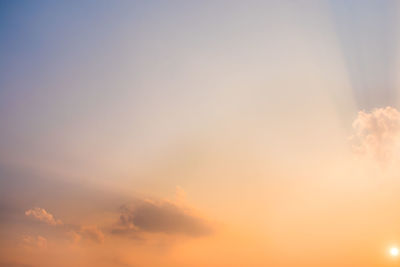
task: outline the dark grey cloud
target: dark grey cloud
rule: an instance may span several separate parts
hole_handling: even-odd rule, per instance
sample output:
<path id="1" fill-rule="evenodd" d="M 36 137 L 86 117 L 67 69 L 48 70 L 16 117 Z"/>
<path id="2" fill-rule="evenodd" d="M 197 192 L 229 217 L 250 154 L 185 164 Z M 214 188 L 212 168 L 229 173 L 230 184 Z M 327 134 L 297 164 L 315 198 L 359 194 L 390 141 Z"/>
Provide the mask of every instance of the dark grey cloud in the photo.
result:
<path id="1" fill-rule="evenodd" d="M 131 206 L 125 205 L 121 207 L 121 212 L 119 220 L 116 226 L 112 231 L 115 234 L 128 234 L 144 232 L 153 233 L 180 234 L 194 237 L 199 236 L 203 236 L 211 234 L 213 230 L 210 224 L 202 218 L 195 215 L 186 208 L 169 201 L 157 201 L 141 200 Z"/>

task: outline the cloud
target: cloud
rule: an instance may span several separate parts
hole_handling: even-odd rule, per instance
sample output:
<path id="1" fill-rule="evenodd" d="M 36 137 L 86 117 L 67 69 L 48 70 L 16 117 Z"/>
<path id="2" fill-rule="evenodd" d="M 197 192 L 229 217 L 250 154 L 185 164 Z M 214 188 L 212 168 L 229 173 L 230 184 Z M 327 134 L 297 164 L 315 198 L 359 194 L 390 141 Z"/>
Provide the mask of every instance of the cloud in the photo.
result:
<path id="1" fill-rule="evenodd" d="M 42 208 L 35 207 L 35 208 L 27 210 L 25 213 L 26 216 L 31 217 L 37 220 L 53 226 L 58 225 L 62 227 L 58 228 L 68 233 L 71 237 L 74 243 L 78 243 L 82 238 L 91 240 L 97 243 L 104 243 L 104 235 L 102 231 L 98 229 L 96 225 L 85 226 L 77 225 L 64 225 L 62 221 L 58 219 L 56 220 L 53 215 L 48 212 Z M 44 240 L 38 237 L 38 242 Z M 32 237 L 27 237 L 27 242 Z"/>
<path id="2" fill-rule="evenodd" d="M 96 225 L 91 225 L 93 226 L 82 226 L 80 230 L 77 232 L 74 231 L 71 233 L 74 239 L 74 242 L 79 242 L 81 239 L 82 238 L 88 239 L 97 243 L 103 243 L 104 241 L 104 236 L 103 232 L 99 229 L 98 229 Z"/>
<path id="3" fill-rule="evenodd" d="M 37 220 L 45 223 L 51 225 L 61 225 L 63 224 L 61 220 L 56 220 L 52 214 L 47 212 L 46 210 L 38 207 L 35 207 L 35 208 L 25 211 L 25 215 L 29 217 L 31 217 Z"/>
<path id="4" fill-rule="evenodd" d="M 67 234 L 71 239 L 74 244 L 75 244 L 79 243 L 82 238 L 81 235 L 76 232 L 77 231 L 72 230 L 70 231 L 68 231 Z"/>
<path id="5" fill-rule="evenodd" d="M 47 239 L 39 235 L 37 237 L 31 236 L 23 236 L 23 239 L 22 239 L 25 246 L 29 247 L 46 248 L 47 248 Z"/>
<path id="6" fill-rule="evenodd" d="M 212 233 L 212 227 L 203 219 L 195 215 L 189 210 L 183 206 L 167 200 L 161 201 L 141 200 L 131 206 L 125 205 L 121 207 L 121 212 L 119 220 L 116 227 L 113 229 L 113 233 L 138 233 L 142 232 L 155 233 L 176 234 L 180 234 L 188 236 L 204 236 Z"/>
<path id="7" fill-rule="evenodd" d="M 131 205 L 123 205 L 118 214 L 119 217 L 116 222 L 105 227 L 113 234 L 121 234 L 119 235 L 134 237 L 139 239 L 146 238 L 146 234 L 160 233 L 170 235 L 181 235 L 194 237 L 210 235 L 214 229 L 208 221 L 194 212 L 194 210 L 186 205 L 186 192 L 180 187 L 176 187 L 175 195 L 170 199 L 135 199 Z M 76 244 L 86 240 L 101 244 L 105 242 L 105 235 L 101 229 L 96 225 L 88 225 L 64 223 L 42 208 L 36 207 L 26 211 L 25 214 L 28 217 L 44 223 L 50 226 L 56 226 L 57 231 L 64 233 L 66 237 L 72 242 Z M 46 242 L 38 239 L 37 242 L 41 241 Z"/>
<path id="8" fill-rule="evenodd" d="M 400 137 L 400 112 L 396 109 L 392 107 L 387 107 L 385 108 L 378 108 L 374 109 L 370 112 L 363 111 L 359 111 L 357 116 L 352 125 L 355 132 L 351 139 L 353 143 L 353 148 L 356 153 L 369 155 L 378 160 L 383 161 L 389 160 L 395 152 L 399 151 Z"/>

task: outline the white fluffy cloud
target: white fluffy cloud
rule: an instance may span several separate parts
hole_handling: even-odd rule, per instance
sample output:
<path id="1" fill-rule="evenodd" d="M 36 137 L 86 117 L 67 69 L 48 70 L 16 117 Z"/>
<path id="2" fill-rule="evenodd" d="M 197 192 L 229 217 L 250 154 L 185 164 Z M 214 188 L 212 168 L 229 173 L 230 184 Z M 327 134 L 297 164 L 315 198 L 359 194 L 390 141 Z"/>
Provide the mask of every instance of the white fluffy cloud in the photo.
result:
<path id="1" fill-rule="evenodd" d="M 51 225 L 61 225 L 63 224 L 61 220 L 56 220 L 52 214 L 48 212 L 44 209 L 43 208 L 35 207 L 35 208 L 25 211 L 25 214 L 26 216 L 34 218 L 34 219 L 45 223 Z"/>
<path id="2" fill-rule="evenodd" d="M 396 109 L 392 107 L 387 107 L 383 108 L 378 108 L 374 109 L 370 112 L 363 111 L 359 111 L 357 117 L 353 123 L 353 128 L 355 132 L 351 139 L 353 143 L 353 147 L 355 152 L 368 155 L 378 160 L 383 161 L 389 160 L 393 155 L 399 151 L 400 139 L 400 112 Z"/>

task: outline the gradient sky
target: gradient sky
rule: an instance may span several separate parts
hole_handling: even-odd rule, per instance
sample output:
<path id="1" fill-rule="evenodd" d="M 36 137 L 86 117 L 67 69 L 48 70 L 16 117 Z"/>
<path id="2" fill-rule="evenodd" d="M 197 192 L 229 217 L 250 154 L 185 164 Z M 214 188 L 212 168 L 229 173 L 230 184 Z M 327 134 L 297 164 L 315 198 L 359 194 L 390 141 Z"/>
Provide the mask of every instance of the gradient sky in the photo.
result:
<path id="1" fill-rule="evenodd" d="M 269 266 L 273 267 L 308 266 L 345 267 L 400 266 L 400 260 L 390 256 L 389 247 L 400 245 L 400 184 L 399 178 L 400 137 L 398 32 L 399 3 L 387 0 L 231 1 L 4 1 L 0 6 L 0 265 L 10 267 L 97 266 Z"/>

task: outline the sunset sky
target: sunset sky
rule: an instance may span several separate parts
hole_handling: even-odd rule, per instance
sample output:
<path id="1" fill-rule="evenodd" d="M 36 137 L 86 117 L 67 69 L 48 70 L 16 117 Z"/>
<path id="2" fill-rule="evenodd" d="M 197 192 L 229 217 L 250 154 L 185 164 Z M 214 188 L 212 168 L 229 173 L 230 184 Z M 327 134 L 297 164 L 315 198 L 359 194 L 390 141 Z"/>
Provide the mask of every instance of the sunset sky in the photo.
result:
<path id="1" fill-rule="evenodd" d="M 393 0 L 353 0 L 187 1 L 23 1 L 1 0 L 0 6 L 0 267 L 212 267 L 251 266 L 288 267 L 345 267 L 400 266 L 400 155 L 400 2 Z"/>

